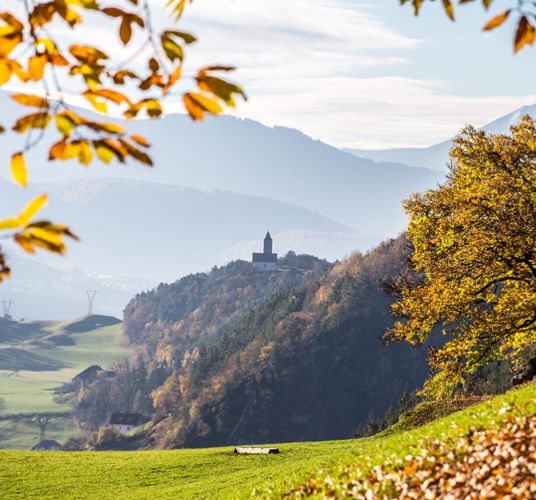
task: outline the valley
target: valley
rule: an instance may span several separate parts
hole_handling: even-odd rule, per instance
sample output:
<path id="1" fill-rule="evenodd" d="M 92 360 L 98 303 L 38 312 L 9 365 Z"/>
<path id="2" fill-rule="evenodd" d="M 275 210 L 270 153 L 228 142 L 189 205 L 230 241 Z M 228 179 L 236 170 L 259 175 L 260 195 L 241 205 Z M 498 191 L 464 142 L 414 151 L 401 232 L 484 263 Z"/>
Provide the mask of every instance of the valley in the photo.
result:
<path id="1" fill-rule="evenodd" d="M 130 349 L 124 345 L 120 320 L 111 317 L 101 316 L 89 316 L 69 321 L 17 322 L 0 319 L 0 396 L 2 404 L 0 408 L 0 448 L 29 449 L 39 441 L 39 425 L 33 420 L 36 415 L 51 414 L 53 419 L 46 430 L 46 438 L 63 442 L 69 438 L 81 434 L 72 417 L 72 407 L 68 404 L 58 404 L 54 399 L 54 391 L 87 367 L 96 364 L 106 368 L 115 361 L 129 354 Z"/>

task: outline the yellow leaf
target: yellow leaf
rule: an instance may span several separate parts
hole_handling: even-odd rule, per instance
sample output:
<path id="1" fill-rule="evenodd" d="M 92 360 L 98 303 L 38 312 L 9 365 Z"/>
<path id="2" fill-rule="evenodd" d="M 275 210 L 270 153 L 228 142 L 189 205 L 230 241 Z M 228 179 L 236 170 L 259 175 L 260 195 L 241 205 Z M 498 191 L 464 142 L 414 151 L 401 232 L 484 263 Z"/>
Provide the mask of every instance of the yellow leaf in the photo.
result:
<path id="1" fill-rule="evenodd" d="M 59 132 L 65 137 L 70 137 L 74 129 L 75 124 L 71 119 L 63 114 L 55 115 L 56 126 Z"/>
<path id="2" fill-rule="evenodd" d="M 67 7 L 64 11 L 60 10 L 60 13 L 67 23 L 72 27 L 82 22 L 82 19 L 80 15 L 75 11 L 74 10 Z"/>
<path id="3" fill-rule="evenodd" d="M 38 81 L 42 79 L 44 74 L 44 70 L 47 63 L 47 57 L 43 55 L 34 56 L 29 59 L 28 66 L 28 73 L 27 77 L 29 80 Z"/>
<path id="4" fill-rule="evenodd" d="M 107 113 L 107 106 L 106 102 L 100 101 L 97 99 L 96 95 L 92 92 L 86 92 L 85 91 L 84 96 L 93 106 L 96 110 L 102 113 Z"/>
<path id="5" fill-rule="evenodd" d="M 83 94 L 85 95 L 89 93 L 103 98 L 109 100 L 118 105 L 122 104 L 124 102 L 130 105 L 133 104 L 127 96 L 120 92 L 108 89 L 99 89 L 92 91 L 87 91 Z"/>
<path id="6" fill-rule="evenodd" d="M 178 60 L 182 61 L 184 57 L 184 53 L 182 48 L 176 42 L 170 38 L 163 35 L 161 37 L 161 43 L 167 57 L 172 61 Z"/>
<path id="7" fill-rule="evenodd" d="M 62 235 L 55 232 L 49 231 L 43 228 L 35 227 L 31 228 L 26 230 L 24 234 L 28 235 L 52 244 L 58 247 L 62 245 Z"/>
<path id="8" fill-rule="evenodd" d="M 46 194 L 44 194 L 37 197 L 29 203 L 26 207 L 21 213 L 19 217 L 23 224 L 26 224 L 46 205 L 48 198 Z"/>
<path id="9" fill-rule="evenodd" d="M 201 94 L 195 93 L 186 93 L 183 97 L 184 104 L 191 118 L 195 120 L 203 120 L 205 112 L 207 112 L 214 115 L 219 114 L 223 111 L 222 107 L 213 99 L 207 97 Z"/>
<path id="10" fill-rule="evenodd" d="M 78 156 L 79 162 L 83 164 L 83 165 L 87 165 L 91 163 L 93 156 L 93 154 L 87 141 L 83 140 L 79 142 L 79 151 Z"/>
<path id="11" fill-rule="evenodd" d="M 8 63 L 4 60 L 0 58 L 0 86 L 4 85 L 6 83 L 11 79 L 12 73 L 11 69 Z"/>
<path id="12" fill-rule="evenodd" d="M 200 89 L 213 94 L 217 97 L 225 102 L 228 106 L 235 107 L 235 103 L 234 94 L 240 94 L 244 99 L 248 99 L 246 95 L 240 87 L 236 85 L 216 77 L 203 75 L 196 78 L 197 82 Z"/>
<path id="13" fill-rule="evenodd" d="M 108 164 L 114 159 L 114 151 L 101 141 L 94 141 L 94 146 L 97 156 L 103 163 Z"/>
<path id="14" fill-rule="evenodd" d="M 16 121 L 12 128 L 12 129 L 18 133 L 22 133 L 27 131 L 29 129 L 43 129 L 47 127 L 50 121 L 51 117 L 47 112 L 37 112 L 23 117 Z"/>
<path id="15" fill-rule="evenodd" d="M 27 185 L 28 174 L 26 165 L 23 153 L 19 152 L 13 155 L 11 161 L 11 172 L 14 180 L 21 186 L 26 187 Z"/>
<path id="16" fill-rule="evenodd" d="M 7 218 L 9 219 L 0 220 L 0 230 L 7 230 L 16 229 L 22 226 L 22 221 L 18 218 Z"/>
<path id="17" fill-rule="evenodd" d="M 158 100 L 154 99 L 149 99 L 144 101 L 146 111 L 149 117 L 154 118 L 160 116 L 162 113 L 162 106 Z"/>

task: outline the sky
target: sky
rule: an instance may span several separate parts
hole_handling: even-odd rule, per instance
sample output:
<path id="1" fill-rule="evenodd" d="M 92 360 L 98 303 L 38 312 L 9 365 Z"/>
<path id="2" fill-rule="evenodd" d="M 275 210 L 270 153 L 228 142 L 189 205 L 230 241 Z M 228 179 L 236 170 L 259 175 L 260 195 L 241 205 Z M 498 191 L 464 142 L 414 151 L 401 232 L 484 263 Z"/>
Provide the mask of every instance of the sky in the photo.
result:
<path id="1" fill-rule="evenodd" d="M 245 88 L 249 101 L 239 106 L 237 116 L 250 118 L 266 124 L 296 128 L 315 138 L 338 147 L 375 149 L 412 146 L 427 146 L 451 137 L 465 124 L 480 126 L 523 105 L 536 103 L 536 68 L 534 61 L 536 48 L 528 48 L 515 57 L 512 52 L 513 22 L 491 33 L 483 33 L 481 27 L 502 7 L 515 0 L 500 0 L 495 10 L 485 13 L 479 2 L 458 7 L 456 24 L 447 19 L 438 2 L 427 4 L 420 17 L 415 19 L 409 6 L 400 7 L 397 0 L 231 0 L 195 0 L 180 23 L 180 28 L 198 35 L 199 42 L 187 50 L 186 73 L 191 75 L 196 67 L 216 63 L 237 65 L 233 79 Z M 118 47 L 113 27 L 90 21 L 83 34 L 73 34 L 64 26 L 55 34 L 66 41 L 95 42 L 118 56 L 124 55 Z M 158 27 L 171 24 L 170 13 L 163 8 L 164 0 L 150 0 L 154 24 Z M 179 95 L 169 97 L 168 110 L 182 111 Z"/>

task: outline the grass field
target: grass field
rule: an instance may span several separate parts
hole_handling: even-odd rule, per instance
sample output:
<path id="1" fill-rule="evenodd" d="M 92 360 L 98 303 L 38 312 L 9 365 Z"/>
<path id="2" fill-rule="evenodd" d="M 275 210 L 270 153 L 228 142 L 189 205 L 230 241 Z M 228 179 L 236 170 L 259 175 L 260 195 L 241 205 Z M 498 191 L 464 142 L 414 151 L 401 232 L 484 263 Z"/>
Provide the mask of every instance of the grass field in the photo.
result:
<path id="1" fill-rule="evenodd" d="M 2 403 L 0 415 L 31 414 L 42 412 L 68 412 L 71 408 L 66 405 L 59 405 L 53 401 L 53 392 L 55 388 L 70 380 L 78 373 L 92 364 L 98 364 L 104 368 L 117 359 L 128 355 L 129 349 L 122 345 L 122 326 L 111 318 L 95 316 L 68 321 L 54 322 L 0 323 L 0 396 Z M 38 425 L 29 418 L 0 420 L 0 448 L 9 449 L 27 449 L 34 444 L 39 436 Z M 46 437 L 63 443 L 68 437 L 79 435 L 72 419 L 58 418 L 48 426 Z M 67 337 L 74 345 L 62 345 Z"/>
<path id="2" fill-rule="evenodd" d="M 164 451 L 114 452 L 38 452 L 0 451 L 0 481 L 3 497 L 11 499 L 94 498 L 104 499 L 119 498 L 145 499 L 192 498 L 247 498 L 252 496 L 277 497 L 283 492 L 299 484 L 313 474 L 321 480 L 324 475 L 335 476 L 349 464 L 356 464 L 365 470 L 379 464 L 390 463 L 411 453 L 416 454 L 429 439 L 453 440 L 467 432 L 471 427 L 492 428 L 507 415 L 530 415 L 536 413 L 536 384 L 532 384 L 415 429 L 402 429 L 376 437 L 344 441 L 280 444 L 281 455 L 235 456 L 229 448 Z"/>

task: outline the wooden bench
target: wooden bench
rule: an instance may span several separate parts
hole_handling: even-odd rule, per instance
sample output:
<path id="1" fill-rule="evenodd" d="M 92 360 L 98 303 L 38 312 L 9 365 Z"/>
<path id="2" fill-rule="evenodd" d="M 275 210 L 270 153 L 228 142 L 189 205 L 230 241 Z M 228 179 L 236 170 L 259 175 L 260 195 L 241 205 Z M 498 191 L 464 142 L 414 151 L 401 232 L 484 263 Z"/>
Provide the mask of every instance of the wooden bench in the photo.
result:
<path id="1" fill-rule="evenodd" d="M 281 452 L 278 448 L 268 448 L 248 447 L 237 447 L 233 450 L 235 454 L 276 454 Z"/>

